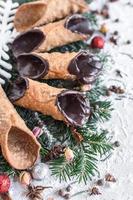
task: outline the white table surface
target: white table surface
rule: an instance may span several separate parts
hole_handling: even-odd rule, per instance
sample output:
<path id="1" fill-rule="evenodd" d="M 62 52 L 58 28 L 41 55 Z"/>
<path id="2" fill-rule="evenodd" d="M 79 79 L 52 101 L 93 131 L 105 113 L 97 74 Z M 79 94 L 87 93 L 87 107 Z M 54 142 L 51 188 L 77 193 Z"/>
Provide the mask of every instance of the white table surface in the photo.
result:
<path id="1" fill-rule="evenodd" d="M 102 192 L 102 195 L 96 196 L 91 196 L 84 194 L 71 199 L 76 200 L 116 200 L 133 200 L 133 12 L 133 7 L 126 5 L 129 0 L 120 0 L 114 3 L 110 3 L 110 14 L 111 18 L 104 21 L 100 19 L 99 24 L 106 22 L 111 32 L 118 30 L 120 37 L 118 46 L 108 43 L 106 44 L 105 51 L 109 53 L 112 57 L 115 63 L 110 63 L 110 67 L 108 67 L 105 76 L 105 83 L 108 85 L 113 85 L 111 84 L 119 85 L 125 88 L 126 93 L 125 94 L 126 97 L 121 100 L 116 100 L 117 95 L 113 95 L 109 98 L 113 101 L 114 109 L 112 115 L 112 119 L 108 123 L 101 125 L 105 128 L 108 128 L 111 133 L 113 137 L 113 141 L 117 140 L 121 142 L 121 146 L 115 150 L 111 158 L 99 164 L 99 170 L 101 174 L 102 179 L 108 171 L 116 177 L 117 182 L 100 187 L 100 191 Z M 53 186 L 53 189 L 44 192 L 44 199 L 46 200 L 50 197 L 54 197 L 55 200 L 60 200 L 59 196 L 55 194 L 57 190 L 67 185 L 67 183 L 60 183 L 55 179 L 49 175 L 43 182 L 34 183 L 38 185 L 42 184 L 46 186 Z M 25 200 L 24 191 L 18 183 L 13 183 L 10 193 L 14 200 Z M 78 191 L 86 189 L 93 185 L 93 180 L 91 183 L 89 180 L 87 185 L 82 184 L 78 184 L 73 187 L 72 193 L 78 192 Z M 123 78 L 116 77 L 115 72 L 116 69 L 122 70 Z M 106 1 L 99 0 L 95 0 L 95 6 L 99 7 Z M 120 23 L 115 23 L 112 21 L 119 17 Z M 128 40 L 132 41 L 130 45 L 123 44 Z M 125 55 L 121 53 L 131 54 L 129 55 Z M 91 6 L 94 8 L 94 2 Z M 133 4 L 133 0 L 129 1 Z"/>

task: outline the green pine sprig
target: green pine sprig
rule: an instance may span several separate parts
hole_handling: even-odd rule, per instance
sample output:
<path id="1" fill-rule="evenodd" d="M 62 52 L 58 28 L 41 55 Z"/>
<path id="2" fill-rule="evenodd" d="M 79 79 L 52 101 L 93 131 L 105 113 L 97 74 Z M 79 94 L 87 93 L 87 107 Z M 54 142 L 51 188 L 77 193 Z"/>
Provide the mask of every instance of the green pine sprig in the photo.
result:
<path id="1" fill-rule="evenodd" d="M 72 175 L 76 177 L 77 181 L 80 182 L 84 181 L 84 183 L 88 183 L 86 182 L 90 179 L 91 181 L 92 176 L 94 176 L 98 171 L 96 163 L 97 162 L 96 153 L 93 151 L 91 151 L 90 147 L 84 143 L 79 146 L 78 154 L 77 152 L 76 157 L 74 161 L 74 165 Z"/>

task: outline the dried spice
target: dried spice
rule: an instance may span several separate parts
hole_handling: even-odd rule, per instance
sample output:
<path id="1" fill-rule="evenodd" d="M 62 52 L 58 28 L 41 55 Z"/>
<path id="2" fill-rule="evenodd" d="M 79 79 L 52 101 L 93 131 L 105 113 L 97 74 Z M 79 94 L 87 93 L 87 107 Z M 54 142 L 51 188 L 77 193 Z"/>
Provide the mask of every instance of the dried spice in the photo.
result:
<path id="1" fill-rule="evenodd" d="M 104 17 L 108 19 L 110 17 L 109 13 L 109 9 L 108 5 L 104 5 L 102 9 L 100 14 Z"/>
<path id="2" fill-rule="evenodd" d="M 115 146 L 113 147 L 119 147 L 120 146 L 120 142 L 119 141 L 115 141 L 113 145 Z"/>
<path id="3" fill-rule="evenodd" d="M 25 195 L 31 200 L 43 200 L 42 193 L 45 189 L 53 188 L 51 187 L 36 186 L 33 186 L 29 185 L 28 188 L 28 193 Z"/>
<path id="4" fill-rule="evenodd" d="M 58 195 L 62 197 L 64 197 L 65 193 L 66 192 L 62 189 L 61 188 L 58 192 Z"/>
<path id="5" fill-rule="evenodd" d="M 65 146 L 57 145 L 55 145 L 49 152 L 45 157 L 44 160 L 45 161 L 53 160 L 58 158 L 62 155 L 64 154 Z"/>
<path id="6" fill-rule="evenodd" d="M 116 76 L 118 76 L 122 78 L 123 77 L 121 71 L 120 70 L 116 70 Z"/>
<path id="7" fill-rule="evenodd" d="M 104 180 L 102 179 L 98 179 L 100 180 L 97 180 L 96 184 L 99 186 L 103 186 L 104 184 Z"/>
<path id="8" fill-rule="evenodd" d="M 131 42 L 132 41 L 128 40 L 127 39 L 126 44 L 131 44 Z"/>
<path id="9" fill-rule="evenodd" d="M 66 188 L 66 191 L 69 192 L 72 190 L 72 186 L 70 185 L 69 184 Z"/>
<path id="10" fill-rule="evenodd" d="M 91 195 L 101 195 L 101 193 L 97 187 L 93 187 L 91 190 L 90 196 Z"/>
<path id="11" fill-rule="evenodd" d="M 114 31 L 113 35 L 118 35 L 118 31 Z"/>
<path id="12" fill-rule="evenodd" d="M 118 36 L 114 35 L 110 37 L 110 42 L 114 44 L 115 45 L 119 44 L 118 43 Z"/>
<path id="13" fill-rule="evenodd" d="M 106 174 L 105 176 L 105 180 L 108 182 L 114 182 L 115 183 L 116 182 L 116 178 L 112 175 L 110 174 Z"/>
<path id="14" fill-rule="evenodd" d="M 119 19 L 117 18 L 113 21 L 116 23 L 120 22 L 119 21 Z"/>
<path id="15" fill-rule="evenodd" d="M 114 86 L 110 86 L 108 90 L 114 93 L 119 94 L 124 94 L 125 93 L 124 89 L 123 89 L 119 86 L 112 85 Z"/>

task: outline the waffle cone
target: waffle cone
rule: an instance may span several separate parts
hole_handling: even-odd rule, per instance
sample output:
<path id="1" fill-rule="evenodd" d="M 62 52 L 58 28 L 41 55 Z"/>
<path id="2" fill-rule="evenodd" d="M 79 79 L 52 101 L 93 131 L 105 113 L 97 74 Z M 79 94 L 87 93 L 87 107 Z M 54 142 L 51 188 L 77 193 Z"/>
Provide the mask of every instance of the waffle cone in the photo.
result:
<path id="1" fill-rule="evenodd" d="M 36 53 L 35 55 L 40 57 L 48 62 L 49 66 L 48 74 L 42 78 L 45 79 L 62 79 L 66 80 L 70 79 L 72 80 L 76 79 L 76 76 L 73 75 L 69 73 L 68 68 L 69 65 L 71 61 L 78 53 L 74 52 L 72 53 L 66 52 L 68 53 L 61 53 L 55 52 L 53 53 Z"/>
<path id="2" fill-rule="evenodd" d="M 89 21 L 87 18 L 81 15 L 77 14 L 70 16 L 60 21 L 52 23 L 50 23 L 34 29 L 32 29 L 23 33 L 22 33 L 16 37 L 12 44 L 12 50 L 15 57 L 17 57 L 22 54 L 25 53 L 29 53 L 34 52 L 38 53 L 42 52 L 46 52 L 56 47 L 59 47 L 74 42 L 86 40 L 92 33 L 93 32 Z"/>
<path id="3" fill-rule="evenodd" d="M 87 37 L 87 35 L 76 33 L 75 33 L 68 29 L 64 27 L 66 20 L 67 19 L 57 22 L 48 24 L 48 25 L 43 26 L 39 28 L 38 28 L 46 37 L 44 41 L 36 50 L 36 52 L 45 52 L 50 50 L 56 47 L 62 46 L 70 43 L 86 39 Z"/>
<path id="4" fill-rule="evenodd" d="M 56 105 L 56 101 L 57 95 L 61 93 L 64 89 L 55 88 L 50 86 L 46 84 L 31 80 L 32 79 L 27 79 L 28 81 L 28 88 L 27 88 L 23 97 L 16 101 L 15 102 L 16 105 L 21 106 L 25 108 L 27 108 L 31 110 L 40 112 L 44 114 L 45 115 L 49 115 L 58 120 L 64 120 L 63 116 L 62 115 L 58 109 Z"/>
<path id="5" fill-rule="evenodd" d="M 17 30 L 17 31 L 22 32 L 34 27 L 40 26 L 41 25 L 46 24 L 53 21 L 61 19 L 73 13 L 82 13 L 88 10 L 88 8 L 87 3 L 83 0 L 41 0 L 43 1 L 39 1 L 30 3 L 26 3 L 20 6 L 15 16 L 14 24 Z"/>
<path id="6" fill-rule="evenodd" d="M 33 166 L 38 157 L 40 148 L 40 145 L 30 130 L 29 130 L 24 122 L 18 114 L 13 106 L 9 101 L 4 92 L 1 86 L 0 87 L 0 105 L 1 103 L 0 112 L 0 141 L 2 153 L 5 158 L 12 167 L 21 170 L 29 168 Z"/>
<path id="7" fill-rule="evenodd" d="M 14 103 L 15 104 L 31 110 L 41 112 L 42 114 L 52 116 L 54 119 L 66 122 L 70 125 L 75 126 L 82 126 L 88 119 L 90 115 L 90 105 L 83 93 L 77 91 L 71 90 L 67 90 L 63 88 L 58 88 L 52 87 L 44 83 L 42 83 L 25 78 L 21 78 L 21 81 L 19 78 L 19 82 L 15 82 L 10 89 L 10 93 L 9 97 Z"/>

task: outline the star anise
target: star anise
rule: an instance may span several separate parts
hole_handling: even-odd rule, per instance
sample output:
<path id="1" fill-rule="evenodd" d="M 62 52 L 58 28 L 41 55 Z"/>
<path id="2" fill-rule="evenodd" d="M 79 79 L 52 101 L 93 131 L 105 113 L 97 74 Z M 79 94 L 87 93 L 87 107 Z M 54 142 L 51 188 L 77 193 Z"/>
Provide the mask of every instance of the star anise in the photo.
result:
<path id="1" fill-rule="evenodd" d="M 101 195 L 101 193 L 97 187 L 93 187 L 91 190 L 90 196 L 93 195 Z"/>
<path id="2" fill-rule="evenodd" d="M 56 159 L 60 157 L 60 155 L 64 154 L 64 152 L 65 146 L 59 145 L 55 145 L 49 152 L 49 153 L 45 156 L 44 161 L 47 161 Z"/>
<path id="3" fill-rule="evenodd" d="M 42 193 L 45 189 L 51 188 L 53 187 L 47 187 L 39 186 L 35 186 L 29 185 L 28 188 L 28 193 L 25 195 L 31 200 L 43 200 Z"/>
<path id="4" fill-rule="evenodd" d="M 124 94 L 125 93 L 124 89 L 123 89 L 119 86 L 111 85 L 113 86 L 110 86 L 108 90 L 114 93 L 119 94 Z"/>
<path id="5" fill-rule="evenodd" d="M 106 174 L 105 176 L 105 180 L 108 182 L 114 182 L 115 183 L 116 182 L 116 178 L 112 175 L 110 174 Z"/>

